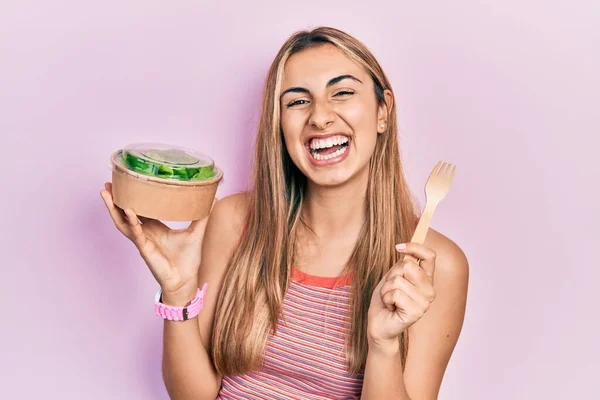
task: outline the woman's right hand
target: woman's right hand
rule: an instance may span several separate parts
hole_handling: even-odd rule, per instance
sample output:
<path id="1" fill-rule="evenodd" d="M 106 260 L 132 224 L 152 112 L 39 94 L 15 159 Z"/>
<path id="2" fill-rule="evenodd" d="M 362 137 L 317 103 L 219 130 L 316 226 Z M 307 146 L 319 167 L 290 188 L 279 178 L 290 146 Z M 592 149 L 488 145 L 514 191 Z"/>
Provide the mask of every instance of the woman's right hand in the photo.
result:
<path id="1" fill-rule="evenodd" d="M 139 217 L 130 209 L 122 210 L 113 203 L 111 183 L 106 182 L 105 189 L 100 192 L 108 211 L 117 229 L 126 237 L 133 242 L 165 294 L 175 295 L 179 292 L 194 293 L 198 284 L 197 279 L 201 256 L 201 250 L 208 217 L 192 222 L 188 228 L 175 230 L 171 229 L 158 220 Z"/>

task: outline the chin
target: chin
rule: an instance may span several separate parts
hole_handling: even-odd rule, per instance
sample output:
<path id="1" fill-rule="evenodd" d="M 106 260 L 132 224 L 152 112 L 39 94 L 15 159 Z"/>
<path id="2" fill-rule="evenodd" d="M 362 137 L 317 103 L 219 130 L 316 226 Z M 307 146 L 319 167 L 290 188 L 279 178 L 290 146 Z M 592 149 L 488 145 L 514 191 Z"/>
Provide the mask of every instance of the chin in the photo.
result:
<path id="1" fill-rule="evenodd" d="M 317 186 L 334 188 L 343 186 L 352 182 L 356 181 L 358 177 L 362 175 L 359 171 L 350 170 L 345 168 L 339 168 L 338 170 L 324 171 L 309 173 L 307 176 L 308 181 Z"/>
<path id="2" fill-rule="evenodd" d="M 311 179 L 311 177 L 308 177 L 308 180 L 313 184 L 317 186 L 324 187 L 328 187 L 333 188 L 342 186 L 350 180 L 346 178 L 334 177 L 328 177 L 324 179 L 323 178 L 319 179 Z"/>

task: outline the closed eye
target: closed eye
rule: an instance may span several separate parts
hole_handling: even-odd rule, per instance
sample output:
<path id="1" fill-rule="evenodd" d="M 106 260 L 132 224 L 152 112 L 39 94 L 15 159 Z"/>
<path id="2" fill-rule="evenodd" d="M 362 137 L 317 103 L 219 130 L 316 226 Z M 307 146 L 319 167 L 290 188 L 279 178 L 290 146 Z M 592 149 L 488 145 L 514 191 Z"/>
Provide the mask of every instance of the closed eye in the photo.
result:
<path id="1" fill-rule="evenodd" d="M 291 102 L 287 104 L 287 108 L 292 107 L 299 105 L 304 105 L 309 103 L 309 101 L 305 99 L 300 99 Z M 341 90 L 343 91 L 338 92 L 333 96 L 335 97 L 340 97 L 353 95 L 356 92 L 345 90 Z"/>
<path id="2" fill-rule="evenodd" d="M 296 100 L 291 102 L 287 104 L 287 107 L 292 107 L 298 105 L 303 105 L 308 103 L 308 100 L 302 99 L 298 100 Z"/>

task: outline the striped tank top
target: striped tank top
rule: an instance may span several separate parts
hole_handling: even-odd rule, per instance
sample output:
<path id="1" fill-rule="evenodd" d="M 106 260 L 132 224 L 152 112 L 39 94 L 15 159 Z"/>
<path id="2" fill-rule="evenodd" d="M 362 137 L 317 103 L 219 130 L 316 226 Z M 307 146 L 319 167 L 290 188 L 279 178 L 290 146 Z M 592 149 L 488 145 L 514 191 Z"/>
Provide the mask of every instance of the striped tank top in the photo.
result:
<path id="1" fill-rule="evenodd" d="M 276 400 L 292 399 L 313 400 L 360 399 L 363 380 L 363 375 L 353 375 L 347 372 L 345 350 L 346 335 L 350 326 L 347 316 L 350 296 L 350 277 L 332 278 L 315 277 L 292 268 L 292 279 L 282 305 L 282 317 L 278 321 L 276 334 L 271 334 L 266 345 L 263 368 L 259 371 L 250 372 L 237 376 L 225 376 L 217 399 L 223 400 L 244 399 Z"/>

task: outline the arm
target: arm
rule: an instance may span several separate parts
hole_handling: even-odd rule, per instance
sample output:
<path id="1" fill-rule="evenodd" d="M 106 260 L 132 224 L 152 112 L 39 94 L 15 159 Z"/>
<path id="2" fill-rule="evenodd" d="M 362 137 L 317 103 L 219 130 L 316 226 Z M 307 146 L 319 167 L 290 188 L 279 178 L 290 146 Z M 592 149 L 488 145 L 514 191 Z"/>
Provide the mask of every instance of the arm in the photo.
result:
<path id="1" fill-rule="evenodd" d="M 217 299 L 228 263 L 241 234 L 245 217 L 245 195 L 233 195 L 217 202 L 208 220 L 202 247 L 202 259 L 198 277 L 198 283 L 170 296 L 164 296 L 163 301 L 169 305 L 183 306 L 193 298 L 198 287 L 208 282 L 208 288 L 204 303 L 204 307 L 198 317 L 185 321 L 165 321 L 163 341 L 163 375 L 168 394 L 173 399 L 215 399 L 221 386 L 221 376 L 217 375 L 210 357 L 212 329 Z"/>
<path id="2" fill-rule="evenodd" d="M 437 254 L 434 276 L 434 285 L 436 297 L 423 317 L 408 328 L 409 338 L 409 347 L 404 374 L 402 370 L 400 352 L 397 346 L 384 348 L 380 346 L 369 345 L 362 396 L 362 400 L 386 398 L 422 400 L 437 399 L 439 391 L 446 368 L 461 331 L 465 313 L 469 271 L 468 262 L 462 250 L 449 239 L 435 231 L 430 229 L 425 245 L 431 248 Z"/>

